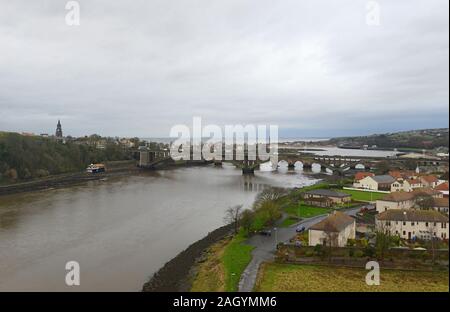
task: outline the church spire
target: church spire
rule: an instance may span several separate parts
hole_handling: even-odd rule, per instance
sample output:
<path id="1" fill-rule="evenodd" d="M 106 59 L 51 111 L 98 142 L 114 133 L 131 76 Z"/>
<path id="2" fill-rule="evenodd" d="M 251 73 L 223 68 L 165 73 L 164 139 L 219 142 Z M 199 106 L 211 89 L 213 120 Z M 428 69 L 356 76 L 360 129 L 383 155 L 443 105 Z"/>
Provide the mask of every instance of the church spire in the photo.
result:
<path id="1" fill-rule="evenodd" d="M 60 121 L 59 119 L 58 121 L 55 135 L 57 138 L 61 138 L 63 137 L 62 128 Z"/>

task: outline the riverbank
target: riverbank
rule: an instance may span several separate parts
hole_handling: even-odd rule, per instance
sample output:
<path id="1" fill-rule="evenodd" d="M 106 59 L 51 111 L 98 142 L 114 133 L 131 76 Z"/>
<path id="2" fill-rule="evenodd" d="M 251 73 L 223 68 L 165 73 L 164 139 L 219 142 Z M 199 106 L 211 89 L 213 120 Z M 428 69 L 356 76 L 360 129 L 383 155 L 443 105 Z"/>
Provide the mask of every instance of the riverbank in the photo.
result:
<path id="1" fill-rule="evenodd" d="M 233 225 L 227 225 L 210 232 L 207 236 L 192 244 L 186 249 L 180 253 L 174 258 L 168 262 L 157 272 L 152 276 L 150 280 L 143 285 L 142 291 L 147 292 L 165 292 L 190 291 L 192 284 L 192 279 L 193 269 L 202 257 L 207 249 L 232 233 Z"/>
<path id="2" fill-rule="evenodd" d="M 93 173 L 81 172 L 70 173 L 52 176 L 40 179 L 0 186 L 0 196 L 27 192 L 40 191 L 48 189 L 62 188 L 84 183 L 89 181 L 105 179 L 105 178 L 122 176 L 139 173 L 142 169 L 136 167 L 136 163 L 133 159 L 129 161 L 122 161 L 106 162 L 107 171 L 106 172 L 91 174 Z"/>
<path id="3" fill-rule="evenodd" d="M 115 177 L 119 177 L 139 174 L 151 170 L 165 170 L 183 167 L 192 167 L 208 165 L 210 163 L 204 162 L 192 162 L 172 163 L 166 164 L 155 169 L 144 169 L 136 166 L 136 160 L 128 160 L 124 161 L 118 161 L 104 162 L 108 171 L 93 174 L 83 171 L 50 176 L 40 179 L 15 183 L 6 185 L 0 185 L 0 196 L 5 195 L 9 195 L 21 193 L 68 187 L 85 183 L 89 181 L 100 180 Z"/>

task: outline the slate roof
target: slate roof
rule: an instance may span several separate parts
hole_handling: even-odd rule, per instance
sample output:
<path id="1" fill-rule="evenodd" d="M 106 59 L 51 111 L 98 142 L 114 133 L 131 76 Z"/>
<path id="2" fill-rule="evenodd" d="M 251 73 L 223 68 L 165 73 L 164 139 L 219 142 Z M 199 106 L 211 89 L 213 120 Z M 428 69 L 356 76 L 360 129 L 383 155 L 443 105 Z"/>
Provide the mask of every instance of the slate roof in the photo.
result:
<path id="1" fill-rule="evenodd" d="M 349 216 L 344 213 L 338 211 L 334 211 L 334 212 L 327 217 L 327 218 L 316 224 L 310 227 L 311 230 L 316 230 L 328 232 L 340 232 L 355 221 L 352 217 Z"/>
<path id="2" fill-rule="evenodd" d="M 396 221 L 403 221 L 426 222 L 448 222 L 449 218 L 441 213 L 437 211 L 433 210 L 426 210 L 404 209 L 392 209 L 383 212 L 376 216 L 377 220 Z"/>
<path id="3" fill-rule="evenodd" d="M 372 179 L 374 179 L 377 183 L 382 184 L 390 184 L 394 182 L 395 182 L 395 178 L 389 175 L 379 175 L 377 176 L 373 176 Z"/>

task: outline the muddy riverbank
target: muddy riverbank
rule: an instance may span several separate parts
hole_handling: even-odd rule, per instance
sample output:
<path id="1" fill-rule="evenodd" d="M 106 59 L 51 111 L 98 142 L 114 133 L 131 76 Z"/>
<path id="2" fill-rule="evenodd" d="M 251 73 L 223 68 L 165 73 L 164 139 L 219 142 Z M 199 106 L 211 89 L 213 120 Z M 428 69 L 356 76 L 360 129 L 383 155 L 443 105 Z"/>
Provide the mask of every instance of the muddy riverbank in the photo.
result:
<path id="1" fill-rule="evenodd" d="M 4 195 L 8 195 L 26 192 L 39 191 L 49 189 L 63 188 L 91 181 L 104 179 L 110 177 L 115 177 L 139 173 L 141 169 L 137 167 L 135 161 L 121 161 L 117 162 L 107 163 L 107 171 L 102 173 L 95 173 L 95 174 L 84 172 L 80 172 L 70 173 L 46 177 L 41 179 L 5 185 L 0 186 L 0 196 Z"/>
<path id="2" fill-rule="evenodd" d="M 142 291 L 147 292 L 177 292 L 190 291 L 192 284 L 192 270 L 207 249 L 211 246 L 232 233 L 232 225 L 226 225 L 211 232 L 206 236 L 190 246 L 164 265 L 160 270 L 156 272 L 150 280 L 143 285 Z"/>
<path id="3" fill-rule="evenodd" d="M 129 161 L 119 161 L 106 163 L 107 172 L 95 173 L 79 172 L 56 175 L 36 180 L 22 182 L 6 185 L 0 185 L 0 196 L 5 195 L 10 195 L 20 193 L 38 191 L 68 187 L 73 186 L 91 181 L 100 180 L 109 178 L 140 174 L 147 171 L 155 170 L 157 169 L 145 169 L 138 167 L 136 161 L 133 160 Z M 161 166 L 156 170 L 166 170 L 181 167 L 188 167 L 203 166 L 209 164 L 206 162 L 189 162 L 177 164 L 174 163 Z"/>

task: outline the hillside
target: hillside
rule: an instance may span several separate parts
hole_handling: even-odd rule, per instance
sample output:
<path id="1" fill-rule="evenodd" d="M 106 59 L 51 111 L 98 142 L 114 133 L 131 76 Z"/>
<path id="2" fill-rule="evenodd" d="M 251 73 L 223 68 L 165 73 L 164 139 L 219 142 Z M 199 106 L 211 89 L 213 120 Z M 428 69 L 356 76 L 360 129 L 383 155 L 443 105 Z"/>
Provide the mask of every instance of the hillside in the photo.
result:
<path id="1" fill-rule="evenodd" d="M 355 147 L 359 148 L 365 145 L 370 147 L 375 146 L 378 148 L 400 148 L 423 149 L 434 149 L 443 147 L 448 149 L 449 145 L 449 128 L 441 128 L 439 129 L 428 129 L 407 131 L 382 134 L 377 134 L 366 136 L 333 138 L 321 144 L 332 144 L 340 146 Z"/>
<path id="2" fill-rule="evenodd" d="M 131 152 L 113 143 L 106 144 L 105 148 L 101 149 L 85 144 L 78 144 L 74 142 L 59 142 L 51 138 L 45 138 L 37 136 L 24 136 L 17 133 L 0 132 L 0 183 L 8 183 L 17 181 L 43 177 L 54 174 L 79 171 L 83 170 L 90 163 L 100 162 L 110 160 L 120 160 L 131 159 Z"/>

